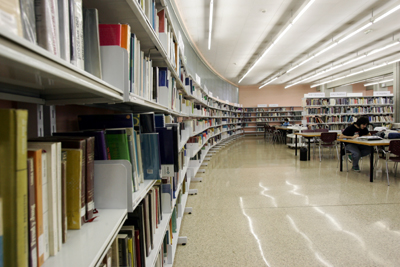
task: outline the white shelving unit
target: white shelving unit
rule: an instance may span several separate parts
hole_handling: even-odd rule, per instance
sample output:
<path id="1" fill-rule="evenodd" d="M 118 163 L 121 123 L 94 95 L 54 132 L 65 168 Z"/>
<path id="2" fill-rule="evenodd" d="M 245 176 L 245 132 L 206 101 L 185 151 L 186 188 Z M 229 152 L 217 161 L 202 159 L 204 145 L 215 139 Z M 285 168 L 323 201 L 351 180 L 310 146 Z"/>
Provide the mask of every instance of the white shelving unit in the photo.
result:
<path id="1" fill-rule="evenodd" d="M 196 96 L 187 92 L 183 83 L 160 40 L 137 1 L 127 0 L 82 0 L 86 8 L 97 8 L 99 15 L 100 23 L 128 23 L 140 42 L 142 51 L 147 51 L 156 66 L 166 66 L 175 79 L 177 88 L 184 98 L 191 100 L 205 109 L 187 113 L 170 108 L 114 86 L 75 66 L 59 58 L 42 48 L 0 28 L 0 83 L 8 86 L 0 86 L 0 99 L 5 100 L 31 103 L 41 105 L 86 105 L 122 111 L 130 111 L 134 112 L 151 111 L 189 119 L 213 118 L 220 119 L 228 119 L 230 121 L 198 130 L 180 142 L 178 150 L 184 149 L 189 138 L 198 135 L 211 128 L 220 128 L 219 132 L 211 136 L 197 149 L 196 153 L 207 146 L 198 167 L 190 167 L 189 157 L 183 168 L 180 177 L 187 175 L 187 190 L 192 177 L 196 175 L 207 154 L 211 148 L 228 140 L 236 139 L 243 134 L 242 121 L 243 117 L 241 107 L 237 104 L 222 101 L 214 97 L 192 78 L 195 86 L 202 93 Z M 129 161 L 95 161 L 95 204 L 98 211 L 97 217 L 93 222 L 84 224 L 80 230 L 69 230 L 66 242 L 56 256 L 52 256 L 45 262 L 44 267 L 73 267 L 100 266 L 102 260 L 125 221 L 128 213 L 133 212 L 157 181 L 147 180 L 141 183 L 137 192 L 132 192 L 131 167 Z M 164 214 L 154 236 L 154 248 L 146 260 L 146 266 L 154 266 L 172 215 L 172 211 Z M 172 262 L 166 266 L 172 266 L 182 223 L 182 216 L 179 216 L 177 223 L 177 233 L 174 233 L 174 243 L 171 251 Z M 189 190 L 181 198 L 181 210 L 185 210 Z M 208 142 L 216 136 L 223 136 L 220 141 L 211 146 Z M 156 0 L 157 6 L 166 6 L 165 0 Z M 176 196 L 182 188 L 182 184 L 178 184 Z M 223 130 L 226 125 L 235 127 L 233 129 Z M 176 204 L 176 198 L 172 203 L 173 208 Z"/>

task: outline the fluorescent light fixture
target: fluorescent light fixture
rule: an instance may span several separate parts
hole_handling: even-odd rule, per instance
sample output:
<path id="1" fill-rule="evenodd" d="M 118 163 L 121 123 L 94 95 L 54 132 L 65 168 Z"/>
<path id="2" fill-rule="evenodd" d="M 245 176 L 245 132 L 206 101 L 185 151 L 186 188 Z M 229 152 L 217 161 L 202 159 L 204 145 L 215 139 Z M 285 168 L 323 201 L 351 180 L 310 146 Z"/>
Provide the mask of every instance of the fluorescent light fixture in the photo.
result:
<path id="1" fill-rule="evenodd" d="M 400 61 L 400 58 L 393 61 L 387 63 L 390 64 L 395 63 Z"/>
<path id="2" fill-rule="evenodd" d="M 292 24 L 289 24 L 284 31 L 280 33 L 274 42 L 274 43 L 278 42 L 279 39 L 283 37 L 286 33 L 292 26 Z"/>
<path id="3" fill-rule="evenodd" d="M 288 73 L 297 68 L 298 67 L 300 66 L 298 65 L 297 65 L 293 67 L 287 71 L 285 72 Z"/>
<path id="4" fill-rule="evenodd" d="M 212 29 L 213 13 L 213 1 L 215 0 L 211 0 L 210 3 L 210 8 L 209 25 L 209 35 L 208 46 L 208 50 L 212 49 L 211 48 L 211 37 Z"/>
<path id="5" fill-rule="evenodd" d="M 366 56 L 365 54 L 361 56 L 348 61 L 341 64 L 341 66 L 342 66 L 352 63 L 361 59 L 367 56 L 367 54 Z"/>
<path id="6" fill-rule="evenodd" d="M 364 87 L 371 86 L 369 85 L 374 85 L 383 83 L 393 81 L 393 79 L 388 79 L 386 80 L 382 80 L 377 82 L 367 83 L 369 84 L 364 84 Z"/>
<path id="7" fill-rule="evenodd" d="M 324 53 L 334 47 L 339 43 L 336 42 L 326 48 L 322 50 L 315 55 L 315 57 L 320 55 Z"/>
<path id="8" fill-rule="evenodd" d="M 328 81 L 327 81 L 320 83 L 312 85 L 311 86 L 310 88 L 313 88 L 318 86 L 323 85 L 332 81 L 330 80 Z"/>
<path id="9" fill-rule="evenodd" d="M 343 38 L 338 41 L 338 43 L 340 43 L 346 40 L 360 32 L 366 28 L 367 28 L 372 25 L 372 22 L 370 22 L 368 23 L 362 27 L 356 30 Z"/>
<path id="10" fill-rule="evenodd" d="M 299 66 L 300 66 L 313 59 L 315 56 L 312 56 L 310 57 L 298 65 Z"/>
<path id="11" fill-rule="evenodd" d="M 388 64 L 387 63 L 383 63 L 377 66 L 372 67 L 364 70 L 365 71 L 367 71 L 379 68 L 384 66 Z"/>
<path id="12" fill-rule="evenodd" d="M 260 89 L 271 83 L 277 79 L 279 78 L 277 77 L 276 77 L 271 80 L 267 82 L 258 88 Z"/>
<path id="13" fill-rule="evenodd" d="M 372 50 L 372 51 L 367 54 L 370 55 L 371 55 L 376 53 L 387 49 L 394 46 L 399 44 L 400 42 L 396 41 L 398 42 L 393 43 L 381 48 Z"/>
<path id="14" fill-rule="evenodd" d="M 305 12 L 312 4 L 316 0 L 310 0 L 304 8 L 300 11 L 292 22 L 286 27 L 284 31 L 280 33 L 276 39 L 270 46 L 263 54 L 253 65 L 239 81 L 238 83 L 240 83 L 251 71 L 259 62 L 269 51 L 278 41 L 279 39 L 283 37 L 292 26 Z"/>
<path id="15" fill-rule="evenodd" d="M 238 83 L 240 83 L 252 70 L 258 63 L 269 51 L 274 45 L 276 43 L 272 43 L 270 46 L 263 54 L 252 66 L 239 81 Z"/>
<path id="16" fill-rule="evenodd" d="M 292 23 L 294 24 L 305 12 L 313 3 L 316 0 L 313 0 L 309 1 L 307 5 L 303 8 L 293 20 Z"/>
<path id="17" fill-rule="evenodd" d="M 394 12 L 400 9 L 400 5 L 397 5 L 397 6 L 383 14 L 383 15 L 380 16 L 375 19 L 374 20 L 373 22 L 375 23 L 381 20 Z"/>
<path id="18" fill-rule="evenodd" d="M 346 76 L 347 77 L 353 76 L 364 72 L 364 70 L 359 71 L 354 73 L 352 73 Z"/>

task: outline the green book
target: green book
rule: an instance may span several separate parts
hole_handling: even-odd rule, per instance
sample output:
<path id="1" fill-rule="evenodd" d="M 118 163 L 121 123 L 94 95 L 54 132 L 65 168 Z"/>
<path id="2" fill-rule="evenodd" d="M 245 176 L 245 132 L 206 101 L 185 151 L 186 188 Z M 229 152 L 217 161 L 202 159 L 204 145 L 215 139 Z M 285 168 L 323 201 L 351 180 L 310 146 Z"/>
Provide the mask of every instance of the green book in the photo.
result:
<path id="1" fill-rule="evenodd" d="M 177 220 L 176 211 L 176 207 L 174 207 L 171 220 L 172 220 L 172 231 L 173 233 L 177 233 Z"/>
<path id="2" fill-rule="evenodd" d="M 106 138 L 107 148 L 109 151 L 111 161 L 112 160 L 126 160 L 130 161 L 129 145 L 127 135 L 126 129 L 107 129 L 105 133 Z"/>

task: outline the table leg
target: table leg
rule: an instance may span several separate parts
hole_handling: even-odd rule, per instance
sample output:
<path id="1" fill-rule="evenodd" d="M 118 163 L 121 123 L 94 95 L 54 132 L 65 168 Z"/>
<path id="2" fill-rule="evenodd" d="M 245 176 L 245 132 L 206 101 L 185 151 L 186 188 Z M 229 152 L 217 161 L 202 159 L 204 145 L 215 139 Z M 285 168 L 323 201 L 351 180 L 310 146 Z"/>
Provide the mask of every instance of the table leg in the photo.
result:
<path id="1" fill-rule="evenodd" d="M 340 170 L 342 173 L 343 169 L 343 156 L 345 155 L 345 151 L 344 144 L 343 142 L 340 142 Z"/>
<path id="2" fill-rule="evenodd" d="M 287 145 L 287 130 L 284 130 L 284 144 Z"/>
<path id="3" fill-rule="evenodd" d="M 297 135 L 295 135 L 295 156 L 297 156 Z"/>
<path id="4" fill-rule="evenodd" d="M 370 182 L 373 182 L 374 170 L 373 172 L 374 168 L 374 159 L 373 161 L 374 155 L 374 147 L 372 146 L 370 146 L 371 150 L 370 159 Z"/>
<path id="5" fill-rule="evenodd" d="M 308 159 L 310 162 L 310 139 L 312 138 L 308 138 Z"/>

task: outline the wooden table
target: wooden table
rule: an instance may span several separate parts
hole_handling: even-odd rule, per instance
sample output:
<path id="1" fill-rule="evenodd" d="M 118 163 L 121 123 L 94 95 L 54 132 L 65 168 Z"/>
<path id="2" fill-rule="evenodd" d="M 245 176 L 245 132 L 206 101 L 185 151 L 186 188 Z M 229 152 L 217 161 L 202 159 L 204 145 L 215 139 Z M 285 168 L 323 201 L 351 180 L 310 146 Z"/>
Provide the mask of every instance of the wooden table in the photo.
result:
<path id="1" fill-rule="evenodd" d="M 308 139 L 308 160 L 310 160 L 310 139 L 316 137 L 320 137 L 322 132 L 306 132 L 304 133 L 295 133 L 295 156 L 297 156 L 297 137 L 298 135 L 302 136 L 307 139 Z"/>
<path id="2" fill-rule="evenodd" d="M 369 146 L 371 150 L 370 159 L 370 182 L 373 182 L 373 178 L 374 158 L 373 160 L 374 154 L 374 147 L 377 146 L 389 146 L 391 140 L 387 139 L 370 141 L 360 140 L 356 138 L 357 139 L 337 139 L 340 143 L 341 152 L 340 159 L 340 171 L 343 171 L 343 161 L 342 159 L 345 154 L 345 153 L 344 143 L 351 143 L 361 145 Z"/>

